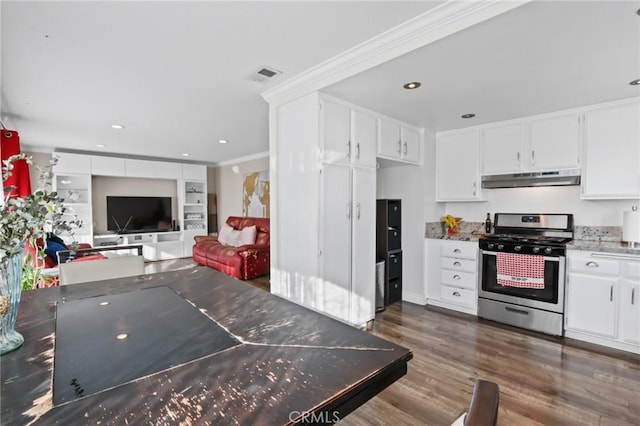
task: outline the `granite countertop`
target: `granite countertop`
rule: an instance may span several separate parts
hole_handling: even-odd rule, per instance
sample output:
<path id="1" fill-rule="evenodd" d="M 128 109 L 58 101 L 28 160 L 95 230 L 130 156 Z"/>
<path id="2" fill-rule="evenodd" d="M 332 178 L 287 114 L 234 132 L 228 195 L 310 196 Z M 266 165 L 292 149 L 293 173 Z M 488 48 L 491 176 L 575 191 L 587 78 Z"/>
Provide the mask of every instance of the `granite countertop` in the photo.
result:
<path id="1" fill-rule="evenodd" d="M 591 251 L 607 253 L 629 254 L 639 256 L 640 258 L 640 247 L 634 247 L 636 248 L 629 247 L 628 243 L 620 241 L 610 241 L 588 240 L 576 239 L 567 244 L 567 249 L 574 250 Z"/>
<path id="2" fill-rule="evenodd" d="M 179 424 L 220 424 L 274 425 L 300 422 L 305 413 L 324 413 L 326 419 L 341 418 L 405 374 L 411 351 L 205 267 L 23 292 L 16 328 L 25 338 L 24 346 L 2 356 L 0 418 L 1 424 Z"/>

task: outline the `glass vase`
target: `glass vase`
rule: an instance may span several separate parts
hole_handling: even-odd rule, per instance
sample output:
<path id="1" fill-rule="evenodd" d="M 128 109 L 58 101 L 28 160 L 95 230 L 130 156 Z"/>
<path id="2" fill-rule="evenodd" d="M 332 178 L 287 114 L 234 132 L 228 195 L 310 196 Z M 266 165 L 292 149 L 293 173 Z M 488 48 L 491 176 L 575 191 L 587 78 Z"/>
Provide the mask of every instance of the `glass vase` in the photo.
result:
<path id="1" fill-rule="evenodd" d="M 5 258 L 0 264 L 0 355 L 14 350 L 18 348 L 23 344 L 24 340 L 23 336 L 19 333 L 15 331 L 15 327 L 22 288 L 21 281 L 23 257 L 21 250 L 19 253 Z"/>

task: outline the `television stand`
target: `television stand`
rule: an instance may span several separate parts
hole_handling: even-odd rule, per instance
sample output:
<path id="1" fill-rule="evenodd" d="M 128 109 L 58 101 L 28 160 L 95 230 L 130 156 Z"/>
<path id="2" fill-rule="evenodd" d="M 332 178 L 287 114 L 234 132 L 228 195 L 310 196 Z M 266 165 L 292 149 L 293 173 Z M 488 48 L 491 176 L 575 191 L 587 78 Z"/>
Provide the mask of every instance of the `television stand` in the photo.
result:
<path id="1" fill-rule="evenodd" d="M 189 257 L 192 253 L 184 253 L 183 233 L 179 231 L 163 231 L 159 232 L 136 233 L 118 234 L 112 234 L 94 235 L 93 242 L 94 247 L 117 246 L 142 244 L 143 249 L 143 255 L 145 259 L 150 261 L 173 259 L 185 257 Z"/>

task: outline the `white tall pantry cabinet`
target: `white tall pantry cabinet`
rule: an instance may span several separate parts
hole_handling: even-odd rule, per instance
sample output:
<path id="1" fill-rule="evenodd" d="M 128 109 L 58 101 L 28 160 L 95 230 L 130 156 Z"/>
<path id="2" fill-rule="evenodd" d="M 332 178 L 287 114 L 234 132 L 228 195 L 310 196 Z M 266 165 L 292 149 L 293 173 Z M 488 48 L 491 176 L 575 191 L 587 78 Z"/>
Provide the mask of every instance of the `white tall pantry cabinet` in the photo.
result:
<path id="1" fill-rule="evenodd" d="M 375 163 L 377 119 L 373 114 L 322 94 L 314 93 L 279 107 L 278 113 L 276 159 L 278 166 L 276 207 L 278 211 L 278 260 L 272 266 L 272 292 L 351 324 L 361 325 L 375 317 Z"/>

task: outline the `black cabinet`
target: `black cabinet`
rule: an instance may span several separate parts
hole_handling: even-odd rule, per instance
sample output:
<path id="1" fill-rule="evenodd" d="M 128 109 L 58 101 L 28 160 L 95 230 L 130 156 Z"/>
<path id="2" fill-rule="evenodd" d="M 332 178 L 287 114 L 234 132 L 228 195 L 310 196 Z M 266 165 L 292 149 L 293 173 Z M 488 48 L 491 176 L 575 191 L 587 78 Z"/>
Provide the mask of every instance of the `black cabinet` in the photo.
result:
<path id="1" fill-rule="evenodd" d="M 385 261 L 384 287 L 385 291 L 384 297 L 385 305 L 388 305 L 402 299 L 402 247 L 401 243 L 402 239 L 401 218 L 401 200 L 395 199 L 377 199 L 376 224 L 376 253 L 378 261 Z"/>

